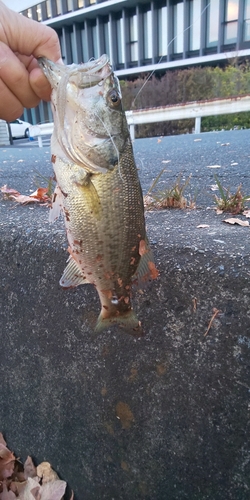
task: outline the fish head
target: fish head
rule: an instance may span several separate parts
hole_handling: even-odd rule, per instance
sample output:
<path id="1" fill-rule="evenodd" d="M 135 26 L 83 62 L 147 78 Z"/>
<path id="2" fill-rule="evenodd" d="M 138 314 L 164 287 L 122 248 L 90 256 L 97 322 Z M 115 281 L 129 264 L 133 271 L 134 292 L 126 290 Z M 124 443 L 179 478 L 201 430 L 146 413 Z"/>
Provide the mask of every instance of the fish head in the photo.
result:
<path id="1" fill-rule="evenodd" d="M 45 58 L 40 58 L 39 63 L 52 87 L 51 101 L 54 118 L 54 138 L 61 148 L 66 157 L 86 170 L 92 173 L 105 173 L 113 169 L 119 162 L 120 156 L 128 139 L 129 135 L 125 114 L 122 107 L 122 97 L 118 78 L 113 73 L 108 56 L 104 55 L 98 59 L 94 59 L 84 64 L 74 64 L 67 66 L 54 63 Z"/>

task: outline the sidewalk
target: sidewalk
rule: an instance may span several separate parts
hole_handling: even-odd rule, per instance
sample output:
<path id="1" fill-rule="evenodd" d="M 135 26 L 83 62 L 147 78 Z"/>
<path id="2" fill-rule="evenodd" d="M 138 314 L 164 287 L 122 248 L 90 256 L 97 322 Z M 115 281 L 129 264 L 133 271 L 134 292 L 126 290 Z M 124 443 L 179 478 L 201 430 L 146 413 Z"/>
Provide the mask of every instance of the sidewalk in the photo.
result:
<path id="1" fill-rule="evenodd" d="M 0 295 L 1 337 L 0 364 L 0 427 L 11 449 L 24 460 L 29 453 L 36 461 L 48 460 L 75 492 L 75 500 L 202 500 L 249 499 L 249 450 L 250 272 L 250 227 L 229 226 L 221 220 L 227 217 L 214 213 L 211 187 L 214 183 L 214 170 L 206 167 L 222 163 L 217 173 L 226 185 L 233 187 L 244 181 L 244 192 L 250 193 L 248 148 L 250 131 L 202 134 L 200 142 L 194 142 L 195 135 L 135 141 L 135 153 L 145 193 L 159 171 L 166 165 L 168 178 L 173 180 L 181 170 L 187 177 L 192 169 L 191 188 L 200 192 L 197 210 L 147 212 L 147 229 L 161 276 L 142 293 L 134 293 L 133 306 L 144 326 L 145 337 L 136 340 L 115 327 L 95 337 L 93 327 L 99 312 L 99 299 L 93 287 L 87 286 L 65 291 L 58 284 L 67 259 L 67 246 L 62 220 L 50 226 L 48 222 L 48 209 L 41 206 L 17 206 L 11 201 L 0 201 L 1 228 L 0 255 L 1 289 Z M 46 176 L 51 174 L 49 149 L 0 149 L 0 182 L 27 194 L 36 187 L 34 169 Z M 207 228 L 197 228 L 201 224 L 208 224 Z"/>

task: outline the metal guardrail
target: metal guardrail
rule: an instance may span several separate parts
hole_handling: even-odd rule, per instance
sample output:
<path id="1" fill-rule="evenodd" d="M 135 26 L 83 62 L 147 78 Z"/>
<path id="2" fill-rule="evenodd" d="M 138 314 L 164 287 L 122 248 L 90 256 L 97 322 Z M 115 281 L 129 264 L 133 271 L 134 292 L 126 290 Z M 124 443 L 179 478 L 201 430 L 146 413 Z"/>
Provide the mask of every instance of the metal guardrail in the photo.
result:
<path id="1" fill-rule="evenodd" d="M 48 123 L 33 125 L 30 127 L 29 128 L 29 135 L 30 139 L 35 138 L 33 137 L 38 137 L 38 143 L 39 147 L 42 147 L 43 145 L 42 140 L 42 136 L 47 135 L 52 135 L 54 127 L 54 123 L 52 122 L 48 122 Z"/>
<path id="2" fill-rule="evenodd" d="M 250 94 L 227 98 L 221 98 L 190 102 L 160 107 L 129 111 L 126 112 L 127 121 L 130 128 L 131 137 L 133 140 L 135 136 L 134 127 L 137 124 L 155 123 L 155 122 L 175 120 L 195 118 L 195 128 L 194 133 L 200 133 L 201 127 L 201 117 L 243 112 L 250 111 Z"/>
<path id="3" fill-rule="evenodd" d="M 222 98 L 190 102 L 173 105 L 135 110 L 126 111 L 126 116 L 129 127 L 132 140 L 135 138 L 135 125 L 140 124 L 155 123 L 155 122 L 175 120 L 195 118 L 195 128 L 194 133 L 196 134 L 200 133 L 201 127 L 201 117 L 243 112 L 250 111 L 250 94 L 227 98 Z M 38 137 L 38 141 L 39 147 L 42 147 L 42 136 L 52 134 L 54 126 L 54 122 L 31 126 L 29 130 L 30 137 Z"/>

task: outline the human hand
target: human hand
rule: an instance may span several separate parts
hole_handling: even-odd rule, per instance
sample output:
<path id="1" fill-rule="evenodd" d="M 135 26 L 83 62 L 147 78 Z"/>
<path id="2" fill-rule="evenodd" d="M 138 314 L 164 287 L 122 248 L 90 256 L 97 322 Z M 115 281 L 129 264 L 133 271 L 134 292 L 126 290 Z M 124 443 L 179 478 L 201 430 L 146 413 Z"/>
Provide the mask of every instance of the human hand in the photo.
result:
<path id="1" fill-rule="evenodd" d="M 36 59 L 41 56 L 46 57 L 55 62 L 60 62 L 61 54 L 59 41 L 56 33 L 53 29 L 35 21 L 29 19 L 22 15 L 7 8 L 0 0 L 0 118 L 10 122 L 22 115 L 24 107 L 29 108 L 36 107 L 41 99 L 47 101 L 50 99 L 51 89 L 50 84 L 39 67 Z"/>

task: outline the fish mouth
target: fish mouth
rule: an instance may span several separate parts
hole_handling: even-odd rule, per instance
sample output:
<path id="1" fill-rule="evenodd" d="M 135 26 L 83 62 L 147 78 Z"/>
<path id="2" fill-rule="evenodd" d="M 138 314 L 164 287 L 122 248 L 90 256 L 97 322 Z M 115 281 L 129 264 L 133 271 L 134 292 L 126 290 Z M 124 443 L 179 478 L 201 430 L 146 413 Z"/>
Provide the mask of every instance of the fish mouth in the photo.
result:
<path id="1" fill-rule="evenodd" d="M 54 62 L 44 57 L 39 57 L 37 60 L 40 67 L 52 86 L 55 87 L 63 76 L 67 73 L 67 78 L 68 82 L 72 78 L 76 77 L 78 82 L 78 88 L 84 88 L 93 86 L 110 75 L 112 71 L 108 56 L 104 53 L 99 59 L 92 59 L 86 63 L 78 64 L 74 64 L 67 66 Z"/>

